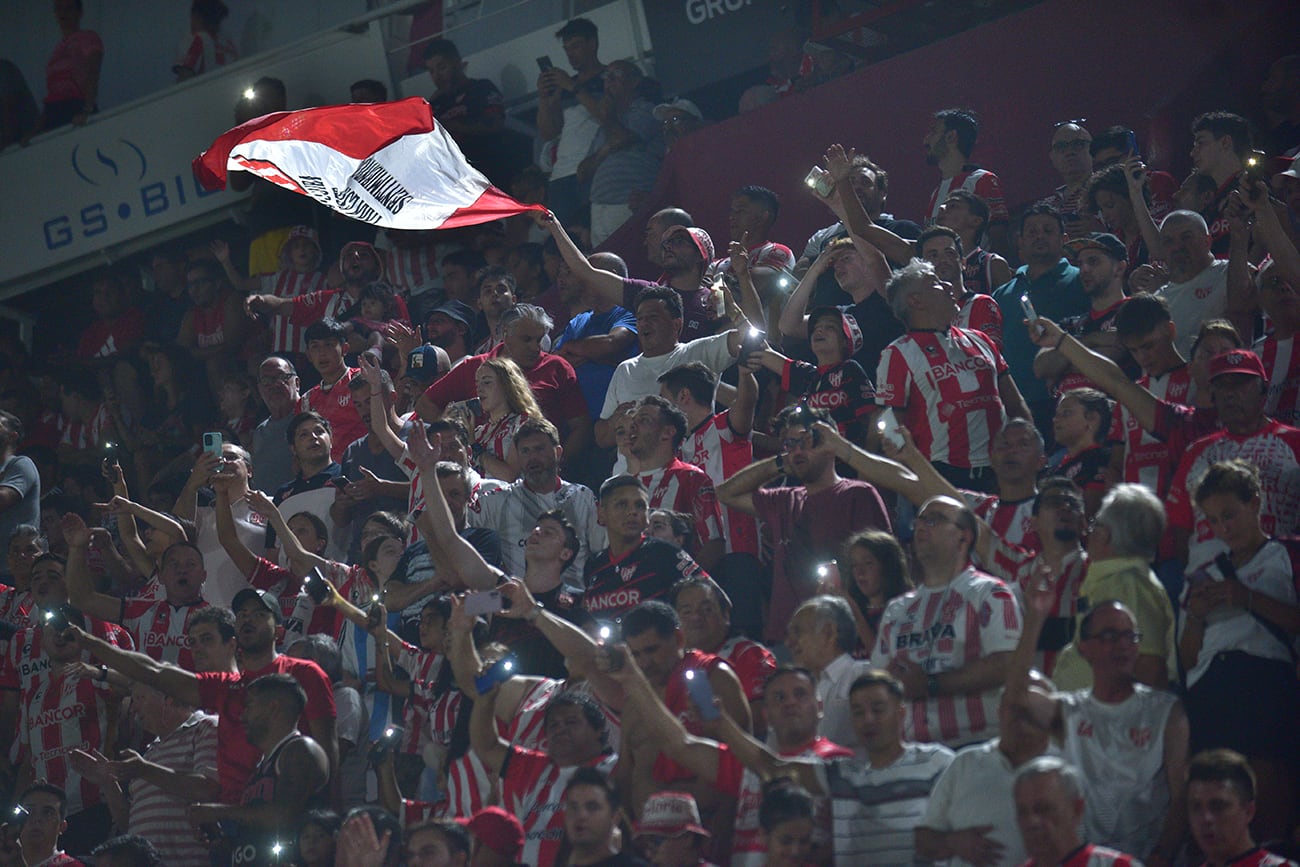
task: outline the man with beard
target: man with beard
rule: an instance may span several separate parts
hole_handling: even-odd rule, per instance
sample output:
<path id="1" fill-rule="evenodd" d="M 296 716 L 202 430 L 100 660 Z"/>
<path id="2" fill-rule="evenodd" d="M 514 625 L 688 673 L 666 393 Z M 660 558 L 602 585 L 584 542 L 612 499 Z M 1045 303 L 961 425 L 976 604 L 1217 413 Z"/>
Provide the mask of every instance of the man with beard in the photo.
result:
<path id="1" fill-rule="evenodd" d="M 343 283 L 337 288 L 325 289 L 290 298 L 283 298 L 264 294 L 248 296 L 244 301 L 246 310 L 253 315 L 264 313 L 289 317 L 292 324 L 305 327 L 324 318 L 345 319 L 359 302 L 361 291 L 368 285 L 384 278 L 384 267 L 380 255 L 370 243 L 355 241 L 344 245 L 339 255 L 338 269 Z M 396 298 L 400 321 L 409 322 L 410 317 L 404 300 L 399 294 Z"/>
<path id="2" fill-rule="evenodd" d="M 478 342 L 474 350 L 475 354 L 487 353 L 501 343 L 500 322 L 503 313 L 517 303 L 516 282 L 512 273 L 503 266 L 487 266 L 476 275 L 476 291 L 480 316 L 476 318 L 476 338 Z"/>
<path id="3" fill-rule="evenodd" d="M 470 355 L 470 344 L 475 312 L 470 306 L 452 297 L 428 312 L 425 323 L 424 335 L 428 344 L 442 348 L 446 353 L 452 367 Z M 426 376 L 426 385 L 437 378 L 436 374 L 431 377 Z"/>
<path id="4" fill-rule="evenodd" d="M 266 673 L 252 680 L 242 691 L 244 698 L 241 720 L 247 745 L 261 756 L 243 788 L 238 803 L 195 803 L 186 810 L 191 824 L 201 828 L 222 822 L 234 824 L 232 863 L 267 865 L 281 863 L 281 854 L 292 854 L 304 813 L 310 806 L 321 806 L 330 776 L 331 762 L 328 749 L 318 741 L 295 730 L 310 699 L 296 678 L 286 673 Z M 218 723 L 218 740 L 222 730 Z"/>
<path id="5" fill-rule="evenodd" d="M 1010 248 L 1007 227 L 1009 216 L 999 179 L 995 174 L 968 161 L 979 131 L 979 122 L 972 111 L 958 108 L 936 111 L 931 126 L 923 140 L 923 151 L 927 164 L 938 167 L 941 174 L 940 184 L 932 194 L 926 215 L 926 224 L 934 221 L 942 204 L 952 191 L 960 189 L 974 193 L 987 202 L 991 211 L 988 229 L 989 245 L 994 252 L 1005 255 Z"/>
<path id="6" fill-rule="evenodd" d="M 1131 378 L 1136 378 L 1139 371 L 1119 339 L 1116 327 L 1116 316 L 1125 299 L 1124 285 L 1127 268 L 1127 253 L 1124 243 L 1112 234 L 1095 233 L 1071 240 L 1065 245 L 1066 255 L 1079 270 L 1080 285 L 1090 304 L 1090 309 L 1086 314 L 1061 320 L 1061 327 L 1085 345 L 1119 364 Z M 1035 355 L 1033 366 L 1035 375 L 1048 383 L 1053 393 L 1060 394 L 1075 388 L 1095 387 L 1091 381 L 1073 369 L 1065 358 L 1055 349 L 1042 349 Z"/>
<path id="7" fill-rule="evenodd" d="M 769 614 L 764 639 L 772 643 L 784 640 L 785 626 L 797 605 L 816 594 L 816 566 L 836 558 L 845 537 L 869 527 L 890 531 L 891 524 L 877 489 L 868 483 L 840 477 L 836 469 L 836 457 L 846 460 L 854 447 L 840 436 L 823 436 L 813 429 L 818 422 L 832 424 L 826 412 L 791 406 L 780 413 L 773 427 L 782 447 L 779 455 L 751 464 L 718 486 L 717 494 L 722 504 L 756 516 L 769 528 L 776 543 Z M 786 474 L 797 484 L 779 487 L 763 486 Z"/>
<path id="8" fill-rule="evenodd" d="M 249 699 L 249 685 L 264 675 L 282 674 L 291 676 L 307 695 L 296 719 L 298 729 L 307 729 L 329 758 L 328 771 L 332 778 L 337 767 L 336 712 L 332 687 L 326 675 L 315 662 L 282 655 L 275 650 L 275 636 L 282 619 L 278 602 L 270 593 L 249 588 L 237 593 L 233 603 L 240 671 L 235 673 L 217 671 L 196 673 L 160 663 L 142 654 L 121 650 L 78 630 L 75 634 L 82 649 L 89 650 L 99 661 L 130 679 L 152 687 L 179 702 L 218 714 L 219 772 L 223 803 L 237 803 L 259 761 L 260 748 L 249 740 L 245 724 L 245 709 Z"/>
<path id="9" fill-rule="evenodd" d="M 606 534 L 598 524 L 595 497 L 588 487 L 563 480 L 560 475 L 560 465 L 564 452 L 555 426 L 545 419 L 530 419 L 523 422 L 513 437 L 515 452 L 521 465 L 521 478 L 507 486 L 483 495 L 470 504 L 467 514 L 468 526 L 495 528 L 502 541 L 502 569 L 507 575 L 522 576 L 526 573 L 526 554 L 532 533 L 541 515 L 557 509 L 563 513 L 576 531 L 579 550 L 564 570 L 565 585 L 581 590 L 583 569 L 591 552 L 602 550 L 606 544 Z"/>

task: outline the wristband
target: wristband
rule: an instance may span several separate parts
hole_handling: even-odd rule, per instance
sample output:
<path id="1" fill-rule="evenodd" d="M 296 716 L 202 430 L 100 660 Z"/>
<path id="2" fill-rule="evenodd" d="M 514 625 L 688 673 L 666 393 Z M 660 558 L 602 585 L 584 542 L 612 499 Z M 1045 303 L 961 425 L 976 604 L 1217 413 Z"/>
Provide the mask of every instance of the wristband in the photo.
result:
<path id="1" fill-rule="evenodd" d="M 535 624 L 544 612 L 544 606 L 540 601 L 535 601 L 534 606 L 529 612 L 524 615 L 523 620 L 530 624 Z"/>
<path id="2" fill-rule="evenodd" d="M 1070 336 L 1065 332 L 1063 331 L 1060 338 L 1059 337 L 1053 349 L 1059 350 L 1067 336 Z"/>
<path id="3" fill-rule="evenodd" d="M 109 678 L 108 667 L 104 664 L 99 665 L 99 672 L 97 677 L 95 678 L 97 682 L 108 683 Z"/>

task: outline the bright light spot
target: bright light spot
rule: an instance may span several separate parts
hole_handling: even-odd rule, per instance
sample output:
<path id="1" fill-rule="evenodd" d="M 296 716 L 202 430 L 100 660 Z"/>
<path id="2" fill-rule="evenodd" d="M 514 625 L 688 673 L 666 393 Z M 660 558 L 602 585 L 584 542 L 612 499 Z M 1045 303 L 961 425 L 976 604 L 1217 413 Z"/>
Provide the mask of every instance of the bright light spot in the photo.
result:
<path id="1" fill-rule="evenodd" d="M 253 100 L 256 96 L 256 92 L 254 88 L 248 86 L 243 92 L 243 98 L 247 100 Z"/>

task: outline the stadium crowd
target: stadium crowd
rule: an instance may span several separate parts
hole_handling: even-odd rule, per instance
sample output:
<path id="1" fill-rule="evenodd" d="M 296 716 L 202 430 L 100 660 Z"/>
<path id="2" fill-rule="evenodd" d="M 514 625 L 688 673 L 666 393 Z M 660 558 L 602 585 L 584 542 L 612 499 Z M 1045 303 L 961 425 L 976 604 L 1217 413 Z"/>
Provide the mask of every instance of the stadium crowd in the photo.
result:
<path id="1" fill-rule="evenodd" d="M 1001 865 L 1281 867 L 1297 843 L 1300 590 L 1300 252 L 1300 55 L 1278 59 L 1264 87 L 1274 121 L 1265 129 L 1224 110 L 1198 116 L 1188 137 L 1195 171 L 1183 181 L 1147 167 L 1128 127 L 1090 131 L 1082 118 L 1045 126 L 1043 146 L 1063 184 L 1012 219 L 996 174 L 971 162 L 980 124 L 966 109 L 936 110 L 922 146 L 939 179 L 927 212 L 910 221 L 887 213 L 888 170 L 836 143 L 807 183 L 831 215 L 799 255 L 771 236 L 781 202 L 759 184 L 732 191 L 727 244 L 719 244 L 680 207 L 653 212 L 644 228 L 655 280 L 635 279 L 617 254 L 588 251 L 636 212 L 667 146 L 704 120 L 690 101 L 657 102 L 635 63 L 601 63 L 596 26 L 579 17 L 557 32 L 573 74 L 551 67 L 538 78 L 540 164 L 515 166 L 496 86 L 468 77 L 453 42 L 426 44 L 434 110 L 476 165 L 546 209 L 489 225 L 433 232 L 373 231 L 252 180 L 253 218 L 238 231 L 150 251 L 138 276 L 118 267 L 88 281 L 95 321 L 42 358 L 0 357 L 0 537 L 7 545 L 0 596 L 0 725 L 9 808 L 0 831 L 0 867 L 60 865 L 605 865 Z M 284 100 L 275 80 L 261 81 L 259 99 Z"/>

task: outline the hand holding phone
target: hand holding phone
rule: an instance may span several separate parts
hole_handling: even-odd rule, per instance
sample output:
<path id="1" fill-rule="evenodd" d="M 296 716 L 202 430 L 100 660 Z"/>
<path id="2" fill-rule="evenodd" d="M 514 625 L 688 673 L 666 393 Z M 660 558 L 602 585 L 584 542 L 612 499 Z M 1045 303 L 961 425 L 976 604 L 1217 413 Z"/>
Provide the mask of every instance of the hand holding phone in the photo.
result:
<path id="1" fill-rule="evenodd" d="M 214 432 L 210 431 L 203 434 L 203 451 L 214 456 L 219 460 L 222 458 L 223 440 L 223 436 L 221 432 Z"/>
<path id="2" fill-rule="evenodd" d="M 706 672 L 694 669 L 689 669 L 684 672 L 685 685 L 700 718 L 705 721 L 712 721 L 720 718 L 721 714 L 714 702 L 714 693 Z"/>
<path id="3" fill-rule="evenodd" d="M 498 589 L 488 591 L 473 591 L 465 594 L 464 610 L 468 615 L 480 616 L 498 613 L 508 607 L 508 601 Z"/>
<path id="4" fill-rule="evenodd" d="M 514 655 L 507 655 L 499 660 L 481 674 L 475 678 L 475 688 L 480 695 L 486 694 L 498 685 L 507 681 L 517 674 L 517 663 Z"/>
<path id="5" fill-rule="evenodd" d="M 1040 335 L 1043 333 L 1043 326 L 1036 321 L 1041 317 L 1039 317 L 1028 294 L 1021 294 L 1020 301 L 1022 311 L 1032 327 L 1036 329 L 1036 333 Z"/>

